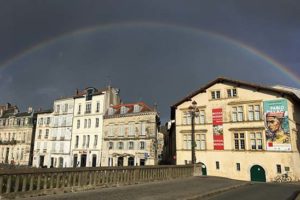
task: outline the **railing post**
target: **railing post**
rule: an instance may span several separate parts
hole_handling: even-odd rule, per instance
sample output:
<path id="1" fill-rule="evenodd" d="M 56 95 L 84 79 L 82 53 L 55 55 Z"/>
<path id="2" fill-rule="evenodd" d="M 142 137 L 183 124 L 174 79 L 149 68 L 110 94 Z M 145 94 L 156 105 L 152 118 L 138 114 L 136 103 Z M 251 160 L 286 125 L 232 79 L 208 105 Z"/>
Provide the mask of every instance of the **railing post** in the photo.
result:
<path id="1" fill-rule="evenodd" d="M 8 178 L 6 188 L 6 193 L 10 193 L 11 187 L 11 177 L 13 176 L 9 175 L 8 174 Z"/>
<path id="2" fill-rule="evenodd" d="M 29 191 L 32 191 L 33 189 L 33 182 L 34 176 L 32 173 L 30 176 L 30 184 Z"/>
<path id="3" fill-rule="evenodd" d="M 68 175 L 68 179 L 67 183 L 68 181 L 67 187 L 71 187 L 71 177 L 72 179 L 71 173 L 73 172 L 69 172 Z"/>
<path id="4" fill-rule="evenodd" d="M 3 184 L 3 176 L 1 174 L 0 179 L 0 194 L 2 194 Z"/>
<path id="5" fill-rule="evenodd" d="M 41 178 L 41 174 L 38 174 L 37 186 L 37 190 L 40 190 L 40 186 Z"/>
<path id="6" fill-rule="evenodd" d="M 15 185 L 14 190 L 14 192 L 18 192 L 19 186 L 19 181 L 20 179 L 19 175 L 16 175 Z"/>
<path id="7" fill-rule="evenodd" d="M 26 191 L 27 179 L 27 175 L 23 175 L 22 184 L 22 192 L 25 192 Z"/>
<path id="8" fill-rule="evenodd" d="M 47 189 L 48 175 L 46 172 L 44 175 L 44 180 L 43 189 L 46 190 Z"/>

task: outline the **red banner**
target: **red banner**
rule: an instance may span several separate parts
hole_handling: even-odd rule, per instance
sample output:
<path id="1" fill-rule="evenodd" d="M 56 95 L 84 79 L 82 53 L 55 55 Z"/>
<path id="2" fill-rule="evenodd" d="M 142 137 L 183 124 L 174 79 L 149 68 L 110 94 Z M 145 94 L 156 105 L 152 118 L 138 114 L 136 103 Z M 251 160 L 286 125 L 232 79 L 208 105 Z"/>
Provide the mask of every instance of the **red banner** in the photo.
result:
<path id="1" fill-rule="evenodd" d="M 214 146 L 214 150 L 224 150 L 224 146 L 223 129 L 223 119 L 222 108 L 214 108 L 216 109 L 212 109 L 213 127 L 213 132 Z"/>

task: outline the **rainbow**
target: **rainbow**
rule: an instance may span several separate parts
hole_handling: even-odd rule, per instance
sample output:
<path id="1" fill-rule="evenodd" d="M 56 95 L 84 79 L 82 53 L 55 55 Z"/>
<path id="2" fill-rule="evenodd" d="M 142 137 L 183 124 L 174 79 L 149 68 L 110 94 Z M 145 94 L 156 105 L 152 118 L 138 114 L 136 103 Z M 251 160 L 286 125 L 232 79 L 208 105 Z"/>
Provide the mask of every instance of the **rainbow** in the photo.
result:
<path id="1" fill-rule="evenodd" d="M 99 30 L 103 31 L 123 27 L 134 27 L 138 26 L 143 27 L 168 28 L 174 29 L 176 30 L 190 32 L 190 33 L 203 35 L 204 34 L 209 36 L 229 43 L 258 57 L 278 70 L 289 77 L 297 83 L 300 83 L 300 75 L 298 76 L 286 66 L 283 65 L 269 56 L 261 52 L 254 48 L 239 41 L 228 37 L 224 35 L 217 33 L 192 27 L 190 27 L 174 24 L 169 24 L 153 22 L 128 22 L 124 23 L 115 23 L 103 24 L 95 26 L 89 27 L 84 28 L 70 32 L 65 33 L 56 37 L 43 41 L 33 46 L 28 48 L 4 62 L 0 65 L 0 69 L 5 68 L 17 60 L 40 49 L 57 41 L 58 40 L 74 35 L 84 34 Z"/>

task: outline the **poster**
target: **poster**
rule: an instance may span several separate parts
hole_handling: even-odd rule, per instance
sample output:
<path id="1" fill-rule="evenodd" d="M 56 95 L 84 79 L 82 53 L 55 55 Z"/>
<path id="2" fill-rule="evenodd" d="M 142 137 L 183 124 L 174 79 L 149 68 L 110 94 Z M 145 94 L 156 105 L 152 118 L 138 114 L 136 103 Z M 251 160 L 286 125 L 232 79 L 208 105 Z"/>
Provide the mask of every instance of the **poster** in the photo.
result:
<path id="1" fill-rule="evenodd" d="M 214 108 L 216 109 L 212 109 L 213 127 L 213 134 L 214 146 L 214 150 L 224 150 L 224 146 L 223 129 L 223 115 L 222 108 Z"/>
<path id="2" fill-rule="evenodd" d="M 264 115 L 264 119 L 266 131 L 266 141 L 267 145 L 266 148 L 267 150 L 278 151 L 291 151 L 290 134 L 288 116 L 288 107 L 287 100 L 283 99 L 279 99 L 277 100 L 264 101 L 263 103 Z"/>

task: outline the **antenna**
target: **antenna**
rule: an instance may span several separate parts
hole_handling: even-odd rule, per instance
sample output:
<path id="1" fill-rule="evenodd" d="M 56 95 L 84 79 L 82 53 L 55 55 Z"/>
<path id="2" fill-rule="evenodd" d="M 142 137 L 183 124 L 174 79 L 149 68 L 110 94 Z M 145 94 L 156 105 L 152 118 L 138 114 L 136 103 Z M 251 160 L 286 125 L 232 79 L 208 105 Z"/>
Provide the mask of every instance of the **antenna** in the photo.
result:
<path id="1" fill-rule="evenodd" d="M 110 75 L 107 75 L 106 77 L 106 81 L 108 85 L 109 88 L 111 86 L 111 82 Z"/>

